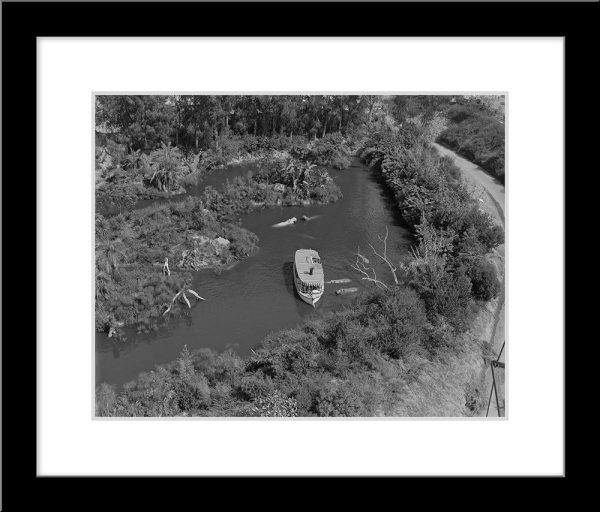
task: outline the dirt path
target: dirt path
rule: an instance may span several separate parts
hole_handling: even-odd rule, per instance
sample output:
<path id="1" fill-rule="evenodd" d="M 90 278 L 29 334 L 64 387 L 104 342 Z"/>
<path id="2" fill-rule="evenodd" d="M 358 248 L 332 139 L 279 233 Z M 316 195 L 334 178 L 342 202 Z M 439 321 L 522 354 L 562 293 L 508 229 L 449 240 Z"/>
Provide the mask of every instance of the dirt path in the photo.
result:
<path id="1" fill-rule="evenodd" d="M 504 227 L 505 223 L 505 188 L 503 184 L 487 173 L 480 167 L 460 156 L 453 151 L 434 142 L 434 146 L 440 154 L 451 157 L 455 164 L 461 171 L 466 181 L 472 188 L 472 193 L 481 203 L 482 208 L 489 213 Z M 495 305 L 491 310 L 487 309 L 482 315 L 489 315 L 489 318 L 475 328 L 487 341 L 496 354 L 499 354 L 505 339 L 505 270 L 504 265 L 505 257 L 504 244 L 494 251 L 493 258 L 502 281 L 502 291 Z M 498 381 L 501 398 L 500 405 L 504 406 L 505 391 L 503 371 L 497 370 L 496 376 Z M 487 390 L 491 389 L 492 378 L 490 369 L 487 365 L 484 370 L 484 379 Z M 496 405 L 495 397 L 492 397 L 488 416 L 499 416 Z M 499 360 L 504 362 L 507 349 L 506 345 Z M 486 415 L 487 403 L 486 395 L 486 406 L 483 411 L 483 415 Z"/>
<path id="2" fill-rule="evenodd" d="M 460 156 L 453 151 L 437 143 L 432 143 L 438 152 L 453 159 L 456 166 L 460 169 L 468 184 L 473 187 L 473 193 L 477 199 L 481 199 L 482 205 L 487 211 L 500 221 L 504 227 L 505 221 L 505 188 L 503 184 L 480 167 Z"/>

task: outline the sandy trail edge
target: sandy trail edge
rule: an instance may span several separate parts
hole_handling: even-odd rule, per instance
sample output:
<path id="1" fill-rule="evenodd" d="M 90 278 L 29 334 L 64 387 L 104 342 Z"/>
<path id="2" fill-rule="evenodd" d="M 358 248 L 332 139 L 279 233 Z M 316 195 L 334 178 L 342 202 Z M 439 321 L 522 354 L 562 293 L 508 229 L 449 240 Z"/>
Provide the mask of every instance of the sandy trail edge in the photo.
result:
<path id="1" fill-rule="evenodd" d="M 453 151 L 437 143 L 433 143 L 434 148 L 442 155 L 450 157 L 461 172 L 474 197 L 480 201 L 482 209 L 492 215 L 498 223 L 505 227 L 505 186 L 480 167 L 460 156 Z M 474 324 L 472 331 L 474 335 L 486 341 L 488 345 L 498 355 L 505 340 L 505 246 L 501 245 L 492 252 L 491 261 L 496 267 L 502 283 L 502 291 L 498 298 L 489 302 L 487 306 L 481 313 Z M 491 387 L 492 379 L 490 367 L 486 365 L 482 369 L 482 379 L 488 394 Z M 498 416 L 498 410 L 493 396 L 490 406 L 489 416 Z M 504 379 L 501 381 L 501 396 L 505 399 L 505 392 Z M 506 345 L 499 360 L 505 361 Z M 487 394 L 486 403 L 481 415 L 485 416 L 487 408 Z"/>

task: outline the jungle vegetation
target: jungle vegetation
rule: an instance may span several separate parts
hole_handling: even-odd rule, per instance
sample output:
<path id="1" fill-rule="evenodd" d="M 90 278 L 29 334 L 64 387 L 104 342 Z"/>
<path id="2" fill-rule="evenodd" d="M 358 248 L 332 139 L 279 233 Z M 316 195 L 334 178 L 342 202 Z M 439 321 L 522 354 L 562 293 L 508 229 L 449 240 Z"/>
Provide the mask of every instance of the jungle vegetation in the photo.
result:
<path id="1" fill-rule="evenodd" d="M 220 353 L 207 349 L 191 352 L 185 347 L 178 360 L 145 373 L 119 390 L 104 383 L 96 391 L 96 412 L 100 416 L 465 416 L 478 414 L 485 400 L 478 370 L 482 359 L 490 356 L 483 341 L 473 337 L 468 326 L 480 307 L 500 293 L 500 282 L 488 257 L 491 250 L 504 242 L 504 231 L 473 201 L 451 161 L 438 155 L 431 146 L 452 125 L 443 114 L 455 108 L 449 98 L 446 104 L 432 104 L 429 97 L 378 98 L 372 101 L 361 97 L 356 110 L 346 110 L 342 101 L 296 97 L 288 103 L 281 97 L 218 99 L 206 97 L 199 100 L 155 97 L 133 101 L 129 117 L 105 119 L 118 128 L 118 145 L 164 151 L 165 140 L 201 155 L 202 146 L 213 151 L 240 144 L 250 154 L 261 150 L 267 159 L 259 172 L 226 185 L 223 190 L 207 189 L 202 197 L 97 219 L 97 273 L 117 275 L 130 265 L 135 270 L 144 258 L 157 261 L 179 243 L 178 249 L 169 253 L 173 261 L 182 261 L 181 272 L 149 276 L 140 270 L 143 295 L 125 286 L 114 294 L 114 302 L 125 296 L 141 305 L 124 304 L 121 322 L 136 319 L 149 308 L 158 320 L 175 291 L 189 287 L 189 272 L 206 262 L 202 247 L 223 239 L 220 266 L 251 253 L 258 240 L 234 222 L 241 212 L 274 204 L 335 200 L 339 195 L 325 171 L 316 171 L 315 163 L 339 161 L 343 169 L 345 154 L 355 152 L 389 186 L 406 223 L 412 228 L 418 241 L 409 257 L 390 264 L 389 275 L 375 277 L 372 292 L 320 320 L 306 322 L 296 328 L 270 334 L 246 359 L 229 350 Z M 151 131 L 147 126 L 145 101 L 158 112 Z M 196 108 L 207 113 L 202 123 L 192 120 Z M 168 121 L 174 112 L 177 120 L 175 133 Z M 160 181 L 170 186 L 168 176 Z M 108 296 L 113 292 L 100 288 Z"/>

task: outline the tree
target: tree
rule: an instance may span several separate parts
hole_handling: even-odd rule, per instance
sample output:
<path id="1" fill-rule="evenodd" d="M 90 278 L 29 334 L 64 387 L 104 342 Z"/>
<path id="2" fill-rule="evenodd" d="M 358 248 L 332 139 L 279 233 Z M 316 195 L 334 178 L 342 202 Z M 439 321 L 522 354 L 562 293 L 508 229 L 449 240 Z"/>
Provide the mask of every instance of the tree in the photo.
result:
<path id="1" fill-rule="evenodd" d="M 96 125 L 103 125 L 115 132 L 119 141 L 126 144 L 132 149 L 151 149 L 157 146 L 162 142 L 169 142 L 172 129 L 175 123 L 176 113 L 175 102 L 168 96 L 129 96 L 101 95 L 96 97 Z"/>

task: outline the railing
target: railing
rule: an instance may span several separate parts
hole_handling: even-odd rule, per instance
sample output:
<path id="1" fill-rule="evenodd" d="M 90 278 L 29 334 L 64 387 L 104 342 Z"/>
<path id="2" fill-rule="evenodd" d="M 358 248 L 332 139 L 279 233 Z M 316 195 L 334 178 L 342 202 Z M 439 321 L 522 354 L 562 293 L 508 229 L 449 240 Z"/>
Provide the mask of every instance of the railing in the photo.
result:
<path id="1" fill-rule="evenodd" d="M 505 345 L 505 340 L 496 359 L 491 361 L 490 365 L 492 376 L 492 384 L 486 412 L 486 417 L 488 417 L 493 394 L 495 398 L 496 410 L 499 417 L 504 417 L 505 413 L 505 400 L 502 398 L 502 405 L 499 395 L 496 372 L 500 369 L 503 371 L 505 370 L 505 363 L 499 361 Z M 501 396 L 503 394 L 501 390 L 500 392 Z"/>

